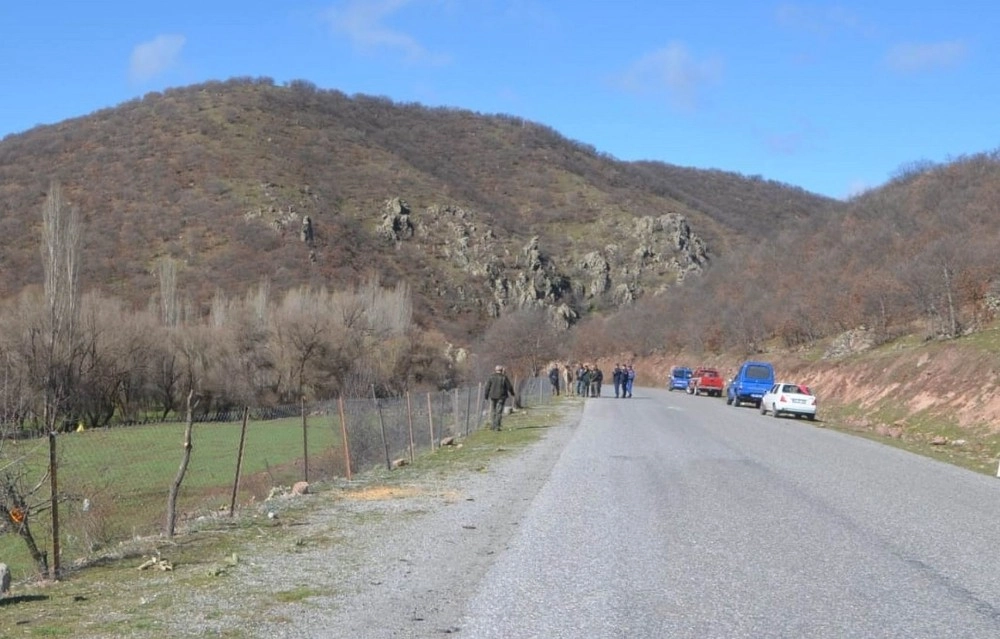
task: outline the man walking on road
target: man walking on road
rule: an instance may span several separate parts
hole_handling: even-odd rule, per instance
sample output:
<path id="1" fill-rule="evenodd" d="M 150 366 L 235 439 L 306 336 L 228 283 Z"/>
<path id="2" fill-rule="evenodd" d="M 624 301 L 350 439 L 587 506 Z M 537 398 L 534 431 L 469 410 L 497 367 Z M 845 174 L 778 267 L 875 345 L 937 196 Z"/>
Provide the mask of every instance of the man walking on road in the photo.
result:
<path id="1" fill-rule="evenodd" d="M 497 365 L 494 372 L 487 380 L 484 391 L 484 399 L 490 400 L 491 404 L 491 430 L 500 431 L 504 409 L 507 398 L 514 395 L 514 389 L 502 366 Z"/>
<path id="2" fill-rule="evenodd" d="M 635 377 L 635 372 L 631 364 L 627 364 L 623 376 L 623 380 L 622 397 L 632 398 L 632 390 Z"/>
<path id="3" fill-rule="evenodd" d="M 613 381 L 614 386 L 615 398 L 619 397 L 621 386 L 622 386 L 623 370 L 620 364 L 616 363 L 612 373 Z"/>

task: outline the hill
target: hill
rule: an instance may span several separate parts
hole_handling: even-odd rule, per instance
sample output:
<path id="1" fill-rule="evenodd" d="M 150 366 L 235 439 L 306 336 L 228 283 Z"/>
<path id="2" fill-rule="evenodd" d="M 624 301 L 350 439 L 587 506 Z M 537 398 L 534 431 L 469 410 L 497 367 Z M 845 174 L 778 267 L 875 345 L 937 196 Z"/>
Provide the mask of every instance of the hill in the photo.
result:
<path id="1" fill-rule="evenodd" d="M 751 239 L 745 232 L 770 219 L 810 219 L 844 208 L 841 203 L 758 178 L 651 163 L 623 163 L 541 125 L 514 117 L 393 103 L 387 99 L 320 90 L 305 81 L 277 87 L 271 80 L 243 78 L 170 90 L 54 125 L 39 127 L 0 141 L 0 246 L 0 299 L 43 281 L 38 251 L 41 207 L 52 180 L 60 182 L 67 204 L 79 208 L 84 220 L 82 283 L 141 307 L 158 294 L 157 265 L 166 257 L 178 263 L 178 287 L 191 314 L 204 315 L 216 290 L 238 295 L 265 278 L 279 291 L 301 286 L 350 286 L 374 275 L 387 284 L 407 281 L 414 292 L 416 321 L 464 340 L 505 309 L 536 305 L 558 310 L 567 323 L 596 310 L 609 310 L 664 290 Z M 312 224 L 312 239 L 304 243 L 301 232 L 306 217 Z"/>

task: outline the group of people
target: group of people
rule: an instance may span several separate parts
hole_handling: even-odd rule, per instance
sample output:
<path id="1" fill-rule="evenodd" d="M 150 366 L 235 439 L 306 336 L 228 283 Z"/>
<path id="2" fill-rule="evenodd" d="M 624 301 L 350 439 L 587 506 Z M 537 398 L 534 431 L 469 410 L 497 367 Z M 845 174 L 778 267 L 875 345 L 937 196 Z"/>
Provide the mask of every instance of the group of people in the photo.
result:
<path id="1" fill-rule="evenodd" d="M 613 377 L 615 389 L 615 397 L 627 398 L 632 398 L 632 389 L 636 374 L 632 364 L 621 365 L 616 363 L 613 372 Z"/>
<path id="2" fill-rule="evenodd" d="M 561 376 L 558 365 L 554 365 L 549 371 L 548 375 L 552 394 L 558 396 L 561 391 L 561 384 L 567 393 L 573 392 L 576 396 L 587 397 L 600 397 L 605 374 L 596 364 L 580 363 L 574 372 L 567 363 Z M 616 363 L 612 375 L 613 384 L 616 398 L 632 397 L 632 388 L 635 377 L 635 371 L 631 364 L 622 365 Z"/>
<path id="3" fill-rule="evenodd" d="M 553 395 L 558 396 L 563 386 L 568 394 L 572 387 L 576 395 L 583 397 L 601 397 L 601 393 L 604 376 L 603 372 L 596 364 L 580 363 L 574 373 L 569 364 L 565 365 L 562 374 L 558 365 L 553 365 L 548 374 Z M 497 365 L 485 384 L 484 399 L 490 401 L 491 425 L 492 430 L 500 431 L 506 402 L 509 397 L 513 397 L 515 393 L 513 386 L 503 366 Z M 616 398 L 631 398 L 633 385 L 636 374 L 631 364 L 620 364 L 616 363 L 612 373 L 613 384 Z"/>

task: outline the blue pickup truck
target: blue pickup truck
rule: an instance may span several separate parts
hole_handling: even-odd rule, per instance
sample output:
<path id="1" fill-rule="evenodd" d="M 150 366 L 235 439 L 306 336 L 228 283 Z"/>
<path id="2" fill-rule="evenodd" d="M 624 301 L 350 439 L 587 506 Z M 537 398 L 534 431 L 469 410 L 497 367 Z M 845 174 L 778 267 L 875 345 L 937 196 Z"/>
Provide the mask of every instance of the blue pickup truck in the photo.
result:
<path id="1" fill-rule="evenodd" d="M 743 363 L 727 387 L 726 398 L 726 403 L 737 407 L 744 403 L 751 403 L 759 409 L 763 395 L 775 384 L 775 375 L 773 365 L 767 362 L 753 361 L 748 361 Z"/>

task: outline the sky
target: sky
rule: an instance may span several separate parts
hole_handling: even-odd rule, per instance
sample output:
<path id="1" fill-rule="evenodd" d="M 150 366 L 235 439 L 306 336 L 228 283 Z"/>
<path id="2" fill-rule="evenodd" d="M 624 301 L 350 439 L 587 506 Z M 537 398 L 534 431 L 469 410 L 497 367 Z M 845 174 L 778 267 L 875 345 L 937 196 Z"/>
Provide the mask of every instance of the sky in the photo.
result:
<path id="1" fill-rule="evenodd" d="M 323 89 L 385 97 L 394 101 L 523 117 L 620 160 L 655 160 L 681 166 L 725 170 L 784 183 L 843 200 L 881 185 L 914 163 L 941 163 L 1000 148 L 1000 52 L 1000 4 L 983 0 L 847 0 L 840 2 L 617 0 L 175 0 L 164 2 L 50 0 L 45 2 L 5 2 L 0 9 L 0 138 L 111 107 L 157 90 L 237 77 L 270 77 L 278 84 L 304 79 Z"/>

